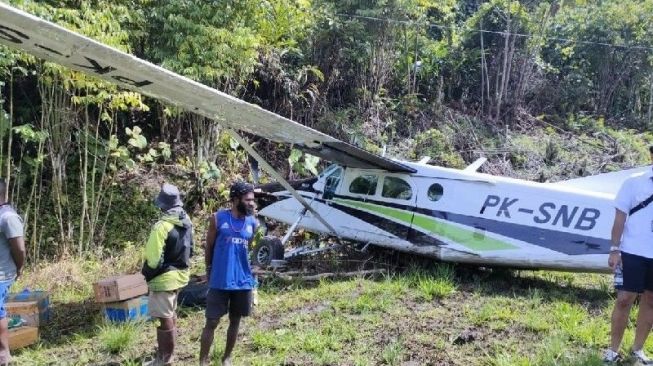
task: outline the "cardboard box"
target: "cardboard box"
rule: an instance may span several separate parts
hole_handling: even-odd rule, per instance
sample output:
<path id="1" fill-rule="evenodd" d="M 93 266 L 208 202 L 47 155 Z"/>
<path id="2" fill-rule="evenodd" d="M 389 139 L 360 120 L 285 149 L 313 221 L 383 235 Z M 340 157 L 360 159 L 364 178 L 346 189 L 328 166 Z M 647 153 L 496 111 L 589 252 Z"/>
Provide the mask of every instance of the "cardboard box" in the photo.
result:
<path id="1" fill-rule="evenodd" d="M 19 316 L 24 320 L 25 320 L 28 326 L 39 326 L 47 323 L 50 318 L 50 308 L 49 293 L 45 291 L 32 291 L 26 290 L 20 293 L 13 293 L 8 295 L 5 307 L 9 316 Z"/>
<path id="2" fill-rule="evenodd" d="M 108 303 L 103 304 L 102 311 L 107 320 L 113 322 L 121 322 L 145 320 L 149 320 L 148 301 L 148 297 L 145 296 L 140 297 L 124 301 Z"/>
<path id="3" fill-rule="evenodd" d="M 37 342 L 39 338 L 39 333 L 37 327 L 31 327 L 25 326 L 9 330 L 9 346 L 10 350 L 13 350 L 25 347 L 33 344 Z"/>
<path id="4" fill-rule="evenodd" d="M 99 282 L 94 285 L 94 289 L 96 302 L 101 303 L 117 302 L 134 298 L 148 293 L 148 288 L 144 277 L 140 274 L 136 274 L 132 275 L 125 275 L 108 278 Z"/>

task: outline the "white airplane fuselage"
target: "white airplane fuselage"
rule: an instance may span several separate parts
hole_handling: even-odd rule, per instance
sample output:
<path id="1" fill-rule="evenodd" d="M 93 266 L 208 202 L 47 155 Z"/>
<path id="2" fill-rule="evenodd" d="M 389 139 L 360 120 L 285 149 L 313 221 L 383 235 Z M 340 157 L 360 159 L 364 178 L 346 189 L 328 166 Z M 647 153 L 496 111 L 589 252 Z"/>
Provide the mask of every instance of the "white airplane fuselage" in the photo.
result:
<path id="1" fill-rule="evenodd" d="M 415 253 L 445 261 L 507 266 L 525 268 L 541 268 L 595 272 L 608 272 L 607 260 L 610 244 L 610 234 L 614 216 L 613 195 L 574 188 L 554 183 L 539 183 L 484 174 L 471 171 L 451 169 L 416 163 L 401 162 L 417 170 L 412 174 L 397 174 L 379 170 L 357 169 L 332 166 L 320 175 L 312 187 L 300 189 L 300 193 L 323 218 L 335 229 L 341 238 L 368 243 L 405 252 Z M 274 193 L 280 199 L 259 211 L 262 216 L 290 224 L 294 223 L 303 211 L 302 205 L 287 192 Z M 302 219 L 299 226 L 311 232 L 330 233 L 309 211 Z"/>

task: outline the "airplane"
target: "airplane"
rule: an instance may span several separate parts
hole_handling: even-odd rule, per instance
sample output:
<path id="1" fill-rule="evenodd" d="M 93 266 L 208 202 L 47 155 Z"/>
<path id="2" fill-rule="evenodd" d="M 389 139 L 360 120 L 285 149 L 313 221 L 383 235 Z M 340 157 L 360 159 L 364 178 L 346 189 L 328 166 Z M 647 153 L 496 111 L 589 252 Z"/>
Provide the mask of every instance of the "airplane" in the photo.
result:
<path id="1" fill-rule="evenodd" d="M 312 251 L 284 251 L 283 245 L 297 228 L 349 241 L 382 247 L 432 258 L 439 261 L 467 263 L 489 266 L 592 272 L 608 272 L 607 257 L 610 245 L 610 233 L 615 210 L 613 200 L 622 182 L 633 174 L 640 174 L 651 167 L 643 167 L 552 183 L 541 183 L 479 173 L 484 157 L 461 170 L 428 165 L 428 156 L 417 162 L 402 161 L 379 156 L 145 61 L 0 2 L 0 43 L 152 97 L 160 99 L 219 122 L 227 131 L 280 185 L 282 189 L 270 190 L 258 215 L 288 224 L 290 228 L 283 239 L 267 240 L 255 250 L 254 256 L 261 263 L 266 264 Z M 299 184 L 288 183 L 252 146 L 238 131 L 253 134 L 277 142 L 291 144 L 296 148 L 333 163 L 316 177 Z"/>

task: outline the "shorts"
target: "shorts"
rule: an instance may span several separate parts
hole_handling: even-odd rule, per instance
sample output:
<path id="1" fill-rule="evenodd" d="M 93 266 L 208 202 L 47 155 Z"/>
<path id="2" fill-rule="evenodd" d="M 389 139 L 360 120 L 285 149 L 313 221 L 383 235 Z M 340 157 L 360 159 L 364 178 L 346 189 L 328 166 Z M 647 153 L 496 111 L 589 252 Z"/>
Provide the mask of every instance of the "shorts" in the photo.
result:
<path id="1" fill-rule="evenodd" d="M 175 317 L 175 313 L 177 308 L 177 303 L 178 291 L 150 291 L 148 303 L 149 315 L 154 318 L 162 318 L 167 319 Z"/>
<path id="2" fill-rule="evenodd" d="M 653 291 L 653 259 L 622 252 L 621 254 L 623 277 L 623 285 L 615 287 L 619 290 L 636 293 L 641 293 L 645 291 Z"/>
<path id="3" fill-rule="evenodd" d="M 8 280 L 6 281 L 0 281 L 0 319 L 3 319 L 7 317 L 7 314 L 5 306 L 6 300 L 9 293 L 9 290 L 12 285 L 14 281 L 12 280 Z"/>
<path id="4" fill-rule="evenodd" d="M 252 304 L 252 290 L 229 290 L 209 289 L 207 296 L 206 319 L 218 319 L 228 313 L 231 316 L 247 317 L 251 314 Z"/>

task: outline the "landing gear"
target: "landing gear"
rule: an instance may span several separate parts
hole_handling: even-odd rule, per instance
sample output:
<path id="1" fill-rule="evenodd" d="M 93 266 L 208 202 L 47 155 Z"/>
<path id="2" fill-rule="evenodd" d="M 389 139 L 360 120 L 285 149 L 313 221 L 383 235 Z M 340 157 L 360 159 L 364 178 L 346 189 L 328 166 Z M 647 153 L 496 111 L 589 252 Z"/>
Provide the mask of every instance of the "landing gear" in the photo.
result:
<path id="1" fill-rule="evenodd" d="M 271 236 L 267 236 L 262 238 L 254 249 L 252 261 L 255 266 L 264 267 L 271 265 L 273 260 L 284 260 L 284 248 L 280 239 L 276 237 Z"/>

